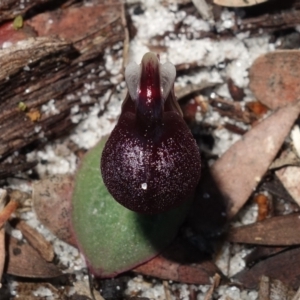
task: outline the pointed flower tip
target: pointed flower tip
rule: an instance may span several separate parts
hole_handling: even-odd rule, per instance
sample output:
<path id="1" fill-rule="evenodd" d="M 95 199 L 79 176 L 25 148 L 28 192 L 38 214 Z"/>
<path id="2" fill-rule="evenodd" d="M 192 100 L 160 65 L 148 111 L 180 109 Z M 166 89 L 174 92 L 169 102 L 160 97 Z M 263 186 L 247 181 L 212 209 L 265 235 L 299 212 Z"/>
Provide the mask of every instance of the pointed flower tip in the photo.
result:
<path id="1" fill-rule="evenodd" d="M 157 55 L 155 53 L 151 52 L 146 52 L 148 53 L 145 53 L 143 57 L 141 63 L 143 64 L 141 65 L 150 63 L 152 64 L 156 64 L 158 67 L 159 63 L 159 59 Z"/>
<path id="2" fill-rule="evenodd" d="M 152 52 L 147 52 L 143 57 L 140 65 L 135 63 L 131 63 L 126 67 L 125 74 L 125 78 L 130 96 L 136 103 L 141 100 L 141 96 L 145 100 L 150 100 L 154 98 L 159 98 L 163 102 L 165 101 L 169 94 L 173 86 L 175 79 L 176 75 L 176 71 L 175 67 L 172 63 L 168 62 L 161 64 L 159 60 L 159 56 Z"/>

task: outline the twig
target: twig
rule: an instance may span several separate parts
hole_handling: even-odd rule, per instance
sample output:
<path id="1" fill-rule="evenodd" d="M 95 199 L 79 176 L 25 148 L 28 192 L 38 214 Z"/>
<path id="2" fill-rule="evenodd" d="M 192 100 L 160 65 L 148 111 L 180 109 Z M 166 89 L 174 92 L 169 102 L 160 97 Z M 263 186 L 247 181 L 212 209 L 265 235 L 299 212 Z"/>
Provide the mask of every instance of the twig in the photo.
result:
<path id="1" fill-rule="evenodd" d="M 0 289 L 1 287 L 1 281 L 4 267 L 5 261 L 5 231 L 3 226 L 0 230 Z M 2 189 L 0 189 L 0 212 L 4 208 L 6 200 L 7 193 L 6 190 Z"/>
<path id="2" fill-rule="evenodd" d="M 167 300 L 171 300 L 171 296 L 170 289 L 168 282 L 169 281 L 164 280 L 163 283 L 164 291 L 165 295 L 165 299 Z"/>
<path id="3" fill-rule="evenodd" d="M 216 273 L 213 278 L 213 281 L 211 286 L 207 292 L 205 296 L 204 300 L 209 300 L 213 299 L 213 293 L 214 291 L 219 285 L 221 277 L 220 276 L 218 273 Z"/>
<path id="4" fill-rule="evenodd" d="M 262 276 L 260 279 L 259 285 L 259 289 L 258 300 L 266 300 L 270 299 L 270 279 L 266 276 Z"/>
<path id="5" fill-rule="evenodd" d="M 293 300 L 299 300 L 300 298 L 300 286 L 296 293 L 292 299 Z"/>

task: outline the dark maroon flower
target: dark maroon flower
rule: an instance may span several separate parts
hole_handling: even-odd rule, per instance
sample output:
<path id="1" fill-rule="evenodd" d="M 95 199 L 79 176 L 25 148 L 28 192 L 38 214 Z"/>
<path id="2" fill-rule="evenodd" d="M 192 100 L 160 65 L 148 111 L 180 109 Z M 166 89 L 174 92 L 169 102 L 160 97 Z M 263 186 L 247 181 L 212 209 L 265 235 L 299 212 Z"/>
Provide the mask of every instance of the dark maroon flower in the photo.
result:
<path id="1" fill-rule="evenodd" d="M 200 178 L 200 155 L 197 145 L 183 119 L 181 111 L 174 95 L 174 82 L 176 74 L 175 67 L 170 63 L 160 64 L 156 54 L 146 52 L 140 65 L 132 63 L 127 66 L 125 73 L 125 77 L 129 93 L 123 103 L 121 115 L 104 148 L 101 160 L 101 170 L 104 182 L 114 199 L 127 208 L 137 212 L 150 214 L 163 212 L 188 200 L 195 188 Z"/>

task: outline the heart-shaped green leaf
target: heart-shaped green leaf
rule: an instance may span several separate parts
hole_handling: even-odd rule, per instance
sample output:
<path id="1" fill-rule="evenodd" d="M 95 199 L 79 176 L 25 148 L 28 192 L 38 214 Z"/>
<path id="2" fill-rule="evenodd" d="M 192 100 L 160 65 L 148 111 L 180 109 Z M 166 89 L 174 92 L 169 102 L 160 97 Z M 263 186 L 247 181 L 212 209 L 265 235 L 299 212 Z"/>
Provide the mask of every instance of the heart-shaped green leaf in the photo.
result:
<path id="1" fill-rule="evenodd" d="M 111 277 L 130 269 L 150 259 L 158 254 L 163 248 L 167 246 L 174 237 L 183 221 L 190 206 L 190 201 L 176 208 L 162 214 L 152 215 L 142 215 L 129 210 L 122 206 L 114 200 L 106 188 L 101 177 L 100 170 L 100 157 L 107 138 L 103 138 L 96 146 L 87 153 L 83 159 L 81 166 L 75 178 L 75 186 L 72 200 L 73 204 L 72 211 L 72 225 L 79 246 L 86 259 L 89 266 L 95 275 L 102 277 Z"/>

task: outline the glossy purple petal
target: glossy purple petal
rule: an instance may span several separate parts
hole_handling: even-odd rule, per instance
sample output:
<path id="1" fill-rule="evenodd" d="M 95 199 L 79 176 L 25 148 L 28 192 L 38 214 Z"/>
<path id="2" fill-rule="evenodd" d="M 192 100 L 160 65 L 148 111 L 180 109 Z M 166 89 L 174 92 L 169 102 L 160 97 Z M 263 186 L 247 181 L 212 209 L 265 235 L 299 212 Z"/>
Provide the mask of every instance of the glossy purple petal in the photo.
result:
<path id="1" fill-rule="evenodd" d="M 187 200 L 192 194 L 200 178 L 200 155 L 196 143 L 182 118 L 180 109 L 174 96 L 173 87 L 175 76 L 175 69 L 170 63 L 161 65 L 154 53 L 148 53 L 144 55 L 140 68 L 136 65 L 130 65 L 125 74 L 129 93 L 124 102 L 120 118 L 103 151 L 101 162 L 101 170 L 104 182 L 114 199 L 129 209 L 138 212 L 151 214 L 166 211 Z"/>

